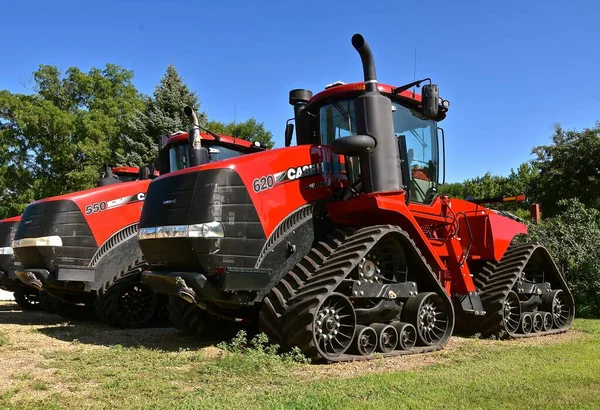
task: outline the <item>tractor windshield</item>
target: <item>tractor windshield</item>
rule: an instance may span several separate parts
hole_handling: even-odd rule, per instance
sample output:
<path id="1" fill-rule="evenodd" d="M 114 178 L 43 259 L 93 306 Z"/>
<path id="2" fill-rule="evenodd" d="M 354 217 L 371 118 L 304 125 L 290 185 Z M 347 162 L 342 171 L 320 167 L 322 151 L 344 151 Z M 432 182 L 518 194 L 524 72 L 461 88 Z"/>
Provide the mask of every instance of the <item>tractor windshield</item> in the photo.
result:
<path id="1" fill-rule="evenodd" d="M 187 168 L 189 163 L 189 145 L 186 141 L 172 146 L 169 150 L 169 156 L 170 172 L 182 169 Z M 244 153 L 235 149 L 219 144 L 205 144 L 204 146 L 209 149 L 209 156 L 211 162 L 228 159 L 242 155 Z"/>
<path id="2" fill-rule="evenodd" d="M 395 137 L 405 137 L 407 149 L 407 162 L 411 179 L 410 184 L 410 199 L 415 202 L 428 203 L 432 200 L 437 190 L 439 170 L 439 158 L 437 132 L 437 126 L 435 121 L 425 119 L 419 112 L 406 107 L 396 102 L 392 102 L 394 129 Z M 334 139 L 356 134 L 354 102 L 351 98 L 342 100 L 330 100 L 320 108 L 319 116 L 321 140 L 323 144 L 330 144 Z M 357 179 L 359 174 L 358 161 L 349 160 L 351 179 Z"/>

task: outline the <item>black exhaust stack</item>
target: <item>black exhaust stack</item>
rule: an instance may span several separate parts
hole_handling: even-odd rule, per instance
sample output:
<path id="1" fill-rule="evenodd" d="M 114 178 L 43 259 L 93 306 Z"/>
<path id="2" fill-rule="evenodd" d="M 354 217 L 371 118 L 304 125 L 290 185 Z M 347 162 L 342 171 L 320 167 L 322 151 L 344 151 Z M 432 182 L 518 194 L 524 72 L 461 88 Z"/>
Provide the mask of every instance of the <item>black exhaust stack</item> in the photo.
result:
<path id="1" fill-rule="evenodd" d="M 352 38 L 352 44 L 359 54 L 362 61 L 366 93 L 355 99 L 355 108 L 357 135 L 336 139 L 331 146 L 334 151 L 341 154 L 351 156 L 358 155 L 360 160 L 362 193 L 400 190 L 404 188 L 400 170 L 400 156 L 398 143 L 394 135 L 392 108 L 391 100 L 378 92 L 375 65 L 371 50 L 361 34 L 355 34 Z"/>
<path id="2" fill-rule="evenodd" d="M 294 108 L 294 113 L 296 128 L 296 135 L 297 145 L 309 144 L 314 143 L 311 131 L 311 119 L 309 114 L 306 110 L 309 101 L 313 95 L 311 91 L 304 89 L 295 89 L 290 91 L 289 96 L 289 102 Z"/>
<path id="3" fill-rule="evenodd" d="M 190 124 L 189 137 L 190 150 L 189 165 L 191 167 L 209 163 L 209 154 L 207 149 L 201 146 L 201 142 L 200 129 L 195 111 L 191 107 L 187 106 L 184 109 L 184 113 L 187 117 Z"/>

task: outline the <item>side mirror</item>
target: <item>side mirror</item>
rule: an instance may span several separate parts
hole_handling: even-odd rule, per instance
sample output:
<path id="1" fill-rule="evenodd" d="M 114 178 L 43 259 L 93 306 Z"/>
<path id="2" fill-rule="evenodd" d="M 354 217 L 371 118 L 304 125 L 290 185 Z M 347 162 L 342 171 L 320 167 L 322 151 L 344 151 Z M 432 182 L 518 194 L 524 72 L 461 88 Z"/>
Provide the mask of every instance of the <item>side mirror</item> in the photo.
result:
<path id="1" fill-rule="evenodd" d="M 423 115 L 428 119 L 438 119 L 439 103 L 439 89 L 437 85 L 433 84 L 429 84 L 422 87 L 422 97 Z"/>
<path id="2" fill-rule="evenodd" d="M 288 123 L 286 124 L 285 133 L 285 147 L 289 147 L 291 145 L 293 132 L 294 130 L 294 124 L 290 123 Z"/>

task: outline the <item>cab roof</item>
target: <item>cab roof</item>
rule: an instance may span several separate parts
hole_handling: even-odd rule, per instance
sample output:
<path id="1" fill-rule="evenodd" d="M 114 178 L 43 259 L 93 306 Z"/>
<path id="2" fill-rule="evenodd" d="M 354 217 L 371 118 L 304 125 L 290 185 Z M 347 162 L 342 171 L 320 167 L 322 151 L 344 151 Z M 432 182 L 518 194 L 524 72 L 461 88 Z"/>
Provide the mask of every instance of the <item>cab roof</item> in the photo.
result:
<path id="1" fill-rule="evenodd" d="M 217 134 L 220 138 L 219 143 L 225 143 L 231 145 L 236 145 L 247 148 L 250 148 L 254 146 L 252 142 L 244 139 L 223 135 Z M 183 142 L 187 142 L 189 133 L 185 132 L 176 133 L 169 137 L 165 145 L 171 145 Z M 203 140 L 211 141 L 215 141 L 214 137 L 208 133 L 200 132 L 200 135 Z"/>

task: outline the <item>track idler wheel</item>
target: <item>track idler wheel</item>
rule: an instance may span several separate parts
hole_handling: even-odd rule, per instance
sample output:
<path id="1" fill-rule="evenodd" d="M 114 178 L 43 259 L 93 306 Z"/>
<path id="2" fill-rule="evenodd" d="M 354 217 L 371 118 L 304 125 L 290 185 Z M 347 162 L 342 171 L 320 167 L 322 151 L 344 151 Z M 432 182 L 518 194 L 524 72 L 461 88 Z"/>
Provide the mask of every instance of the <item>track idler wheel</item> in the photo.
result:
<path id="1" fill-rule="evenodd" d="M 398 343 L 397 348 L 401 350 L 409 350 L 413 348 L 417 340 L 417 334 L 416 330 L 414 326 L 408 323 L 398 322 L 397 321 L 390 324 L 397 330 L 398 336 Z"/>
<path id="2" fill-rule="evenodd" d="M 385 353 L 389 353 L 393 351 L 396 347 L 398 342 L 398 332 L 394 326 L 380 323 L 375 323 L 370 326 L 377 332 L 378 340 L 378 351 Z"/>
<path id="3" fill-rule="evenodd" d="M 563 290 L 559 289 L 542 294 L 542 302 L 541 309 L 551 313 L 553 320 L 553 326 L 556 328 L 561 328 L 570 324 L 574 315 L 574 308 L 571 299 Z"/>
<path id="4" fill-rule="evenodd" d="M 437 344 L 448 338 L 452 328 L 449 315 L 447 311 L 442 297 L 432 292 L 425 292 L 419 294 L 415 297 L 408 299 L 402 311 L 402 320 L 411 324 L 416 328 L 418 337 L 419 344 L 430 346 Z"/>
<path id="5" fill-rule="evenodd" d="M 526 334 L 531 333 L 533 328 L 533 317 L 531 313 L 522 313 L 521 318 L 520 329 L 521 333 Z"/>
<path id="6" fill-rule="evenodd" d="M 371 327 L 367 326 L 357 325 L 354 340 L 352 343 L 352 349 L 353 353 L 358 354 L 365 356 L 370 355 L 374 353 L 378 346 L 378 336 L 376 331 Z"/>
<path id="7" fill-rule="evenodd" d="M 513 334 L 518 331 L 521 318 L 521 308 L 520 301 L 518 295 L 514 291 L 510 291 L 504 301 L 502 314 L 503 318 L 503 322 L 505 329 L 509 334 Z"/>
<path id="8" fill-rule="evenodd" d="M 552 329 L 553 324 L 553 320 L 552 315 L 548 312 L 544 312 L 542 313 L 543 319 L 543 329 L 544 331 L 548 331 Z"/>
<path id="9" fill-rule="evenodd" d="M 320 355 L 326 359 L 331 358 L 335 358 L 343 354 L 351 345 L 354 338 L 356 327 L 356 317 L 354 308 L 351 302 L 345 295 L 338 293 L 332 293 L 323 300 L 317 308 L 312 327 L 313 335 L 313 339 Z"/>
<path id="10" fill-rule="evenodd" d="M 539 312 L 534 312 L 536 313 L 532 313 L 533 318 L 532 319 L 532 324 L 533 330 L 536 334 L 537 333 L 541 332 L 543 327 L 543 318 L 541 313 Z"/>

